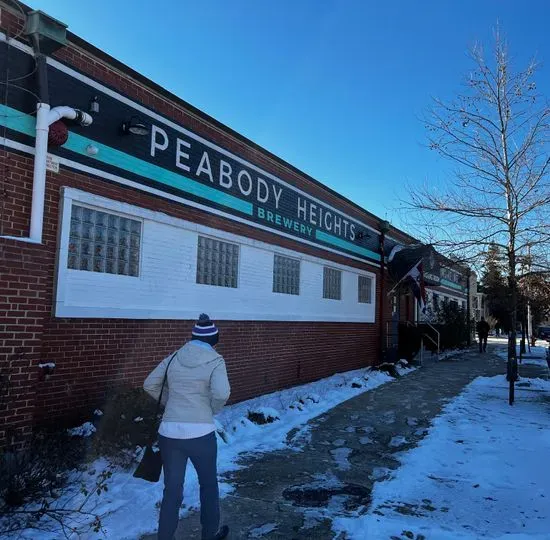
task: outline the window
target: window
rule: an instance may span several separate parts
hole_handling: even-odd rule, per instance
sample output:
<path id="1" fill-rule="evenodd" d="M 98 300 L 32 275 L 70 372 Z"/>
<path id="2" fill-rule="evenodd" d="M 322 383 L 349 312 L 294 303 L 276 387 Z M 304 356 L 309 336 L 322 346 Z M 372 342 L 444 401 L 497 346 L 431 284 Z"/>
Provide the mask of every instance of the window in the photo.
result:
<path id="1" fill-rule="evenodd" d="M 117 215 L 76 205 L 73 205 L 71 215 L 68 262 L 68 269 L 132 276 L 137 277 L 139 273 L 139 267 L 141 236 L 141 222 Z"/>
<path id="2" fill-rule="evenodd" d="M 324 267 L 323 278 L 323 298 L 329 299 L 340 300 L 341 298 L 341 271 L 332 268 Z"/>
<path id="3" fill-rule="evenodd" d="M 233 244 L 201 236 L 198 237 L 198 255 L 196 283 L 202 284 L 226 287 L 237 288 L 238 265 L 239 251 L 238 245 Z"/>
<path id="4" fill-rule="evenodd" d="M 439 307 L 439 295 L 435 293 L 433 295 L 433 308 L 437 310 Z"/>
<path id="5" fill-rule="evenodd" d="M 300 261 L 296 259 L 290 258 L 275 254 L 274 257 L 273 282 L 273 292 L 288 294 L 299 295 L 300 285 Z"/>
<path id="6" fill-rule="evenodd" d="M 360 275 L 358 278 L 358 303 L 372 303 L 372 281 L 370 277 Z"/>

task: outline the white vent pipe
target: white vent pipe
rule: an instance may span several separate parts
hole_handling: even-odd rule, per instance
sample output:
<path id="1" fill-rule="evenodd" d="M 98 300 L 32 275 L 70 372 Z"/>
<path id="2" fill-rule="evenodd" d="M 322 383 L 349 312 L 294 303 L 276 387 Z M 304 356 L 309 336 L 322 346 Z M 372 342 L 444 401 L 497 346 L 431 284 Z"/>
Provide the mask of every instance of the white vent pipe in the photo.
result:
<path id="1" fill-rule="evenodd" d="M 42 243 L 44 206 L 45 200 L 46 166 L 49 128 L 51 124 L 63 118 L 76 121 L 83 126 L 89 126 L 93 121 L 92 117 L 87 113 L 81 111 L 67 106 L 61 106 L 50 109 L 50 105 L 45 103 L 37 103 L 37 111 L 35 153 L 33 180 L 33 186 L 30 229 L 30 241 L 37 243 Z"/>

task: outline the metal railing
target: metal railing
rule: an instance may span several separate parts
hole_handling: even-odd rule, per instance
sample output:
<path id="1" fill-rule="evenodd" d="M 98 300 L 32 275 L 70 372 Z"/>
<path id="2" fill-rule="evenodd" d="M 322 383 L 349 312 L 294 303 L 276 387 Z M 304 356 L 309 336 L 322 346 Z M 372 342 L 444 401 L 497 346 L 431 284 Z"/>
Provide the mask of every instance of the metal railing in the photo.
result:
<path id="1" fill-rule="evenodd" d="M 420 324 L 425 324 L 434 332 L 436 336 L 435 338 L 426 332 L 421 332 L 420 360 L 420 365 L 424 364 L 423 363 L 424 349 L 424 338 L 427 338 L 436 348 L 438 356 L 440 353 L 440 332 L 430 323 L 426 321 L 421 321 Z M 391 321 L 386 321 L 386 347 L 387 349 L 391 346 L 390 339 L 390 327 Z M 420 323 L 410 321 L 406 321 L 399 321 L 400 323 L 404 323 L 408 326 L 418 328 Z"/>
<path id="2" fill-rule="evenodd" d="M 420 324 L 426 324 L 436 335 L 435 340 L 432 336 L 425 332 L 421 332 L 420 357 L 420 365 L 423 366 L 424 348 L 424 338 L 429 339 L 432 344 L 436 346 L 437 354 L 438 356 L 440 353 L 440 333 L 433 325 L 426 321 L 421 321 Z M 404 321 L 407 326 L 415 327 L 418 328 L 419 324 L 418 322 Z"/>
<path id="3" fill-rule="evenodd" d="M 422 324 L 426 324 L 429 327 L 435 332 L 437 337 L 435 341 L 429 334 L 425 334 L 432 342 L 437 348 L 437 353 L 439 356 L 440 350 L 440 332 L 430 323 L 426 321 L 423 321 Z"/>

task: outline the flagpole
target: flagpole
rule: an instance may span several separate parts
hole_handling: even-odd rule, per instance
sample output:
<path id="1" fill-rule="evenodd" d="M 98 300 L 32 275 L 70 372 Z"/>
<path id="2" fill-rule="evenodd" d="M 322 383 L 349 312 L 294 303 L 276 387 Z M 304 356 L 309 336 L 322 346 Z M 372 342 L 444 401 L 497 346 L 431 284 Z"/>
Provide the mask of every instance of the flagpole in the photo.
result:
<path id="1" fill-rule="evenodd" d="M 388 297 L 404 279 L 409 275 L 410 271 L 416 267 L 421 263 L 423 259 L 421 257 L 416 264 L 411 267 L 411 268 L 394 286 L 387 294 Z"/>

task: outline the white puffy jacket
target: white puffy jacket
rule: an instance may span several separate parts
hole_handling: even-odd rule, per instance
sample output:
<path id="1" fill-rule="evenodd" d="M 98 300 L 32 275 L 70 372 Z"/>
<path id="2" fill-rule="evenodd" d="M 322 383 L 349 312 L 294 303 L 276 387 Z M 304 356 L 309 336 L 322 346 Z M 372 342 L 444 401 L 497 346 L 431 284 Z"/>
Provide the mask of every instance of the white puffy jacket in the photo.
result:
<path id="1" fill-rule="evenodd" d="M 163 390 L 162 401 L 166 406 L 162 421 L 175 422 L 206 423 L 213 423 L 213 415 L 221 410 L 230 396 L 230 388 L 224 359 L 212 348 L 206 348 L 191 341 L 178 350 L 168 369 L 167 382 Z M 161 362 L 149 375 L 144 382 L 143 388 L 149 395 L 158 400 L 167 366 L 172 354 Z"/>

